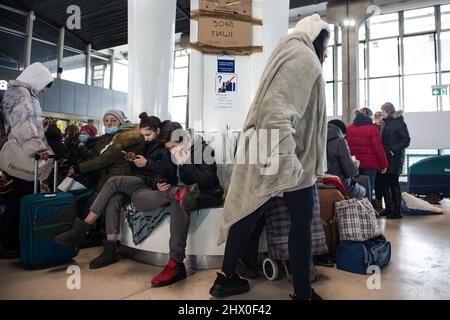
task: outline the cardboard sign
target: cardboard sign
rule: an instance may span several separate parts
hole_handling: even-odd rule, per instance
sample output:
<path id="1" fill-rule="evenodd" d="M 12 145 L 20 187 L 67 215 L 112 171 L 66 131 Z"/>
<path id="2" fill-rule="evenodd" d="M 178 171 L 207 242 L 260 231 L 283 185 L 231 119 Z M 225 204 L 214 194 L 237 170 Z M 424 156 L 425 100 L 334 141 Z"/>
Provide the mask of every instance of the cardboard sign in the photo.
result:
<path id="1" fill-rule="evenodd" d="M 198 42 L 216 47 L 227 48 L 247 47 L 252 45 L 252 27 L 251 23 L 231 20 L 207 17 L 200 17 L 199 21 Z"/>
<path id="2" fill-rule="evenodd" d="M 238 14 L 248 16 L 252 16 L 252 0 L 200 0 L 200 10 L 205 11 L 217 13 Z"/>

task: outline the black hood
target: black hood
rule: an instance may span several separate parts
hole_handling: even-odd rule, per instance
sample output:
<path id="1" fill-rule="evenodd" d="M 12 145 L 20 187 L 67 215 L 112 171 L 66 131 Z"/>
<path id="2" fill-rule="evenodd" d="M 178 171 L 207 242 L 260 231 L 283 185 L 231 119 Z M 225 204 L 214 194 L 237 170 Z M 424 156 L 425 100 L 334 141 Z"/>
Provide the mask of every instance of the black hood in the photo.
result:
<path id="1" fill-rule="evenodd" d="M 373 124 L 373 123 L 372 119 L 362 114 L 358 114 L 354 120 L 353 123 L 355 126 L 360 126 Z"/>
<path id="2" fill-rule="evenodd" d="M 341 129 L 337 126 L 331 123 L 328 123 L 327 141 L 329 141 L 333 140 L 337 138 L 343 138 L 343 134 Z"/>

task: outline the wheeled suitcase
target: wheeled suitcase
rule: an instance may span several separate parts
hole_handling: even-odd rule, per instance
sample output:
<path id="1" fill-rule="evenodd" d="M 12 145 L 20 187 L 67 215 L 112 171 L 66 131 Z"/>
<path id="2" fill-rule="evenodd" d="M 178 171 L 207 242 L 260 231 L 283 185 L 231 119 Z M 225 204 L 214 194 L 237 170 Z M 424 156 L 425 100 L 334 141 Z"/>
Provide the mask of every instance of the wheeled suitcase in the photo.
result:
<path id="1" fill-rule="evenodd" d="M 320 214 L 321 220 L 325 234 L 327 246 L 328 246 L 330 256 L 334 258 L 336 257 L 337 248 L 339 241 L 339 234 L 337 221 L 335 217 L 335 206 L 336 202 L 342 201 L 346 199 L 338 189 L 323 188 L 319 188 L 320 208 Z"/>
<path id="2" fill-rule="evenodd" d="M 76 206 L 73 195 L 69 193 L 56 192 L 56 188 L 54 188 L 54 193 L 48 194 L 37 193 L 38 187 L 38 162 L 39 156 L 36 156 L 35 163 L 34 195 L 25 196 L 21 199 L 20 208 L 20 259 L 23 266 L 31 268 L 37 268 L 55 265 L 67 262 L 77 255 L 78 251 L 77 247 L 67 247 L 56 244 L 53 239 L 57 235 L 70 229 L 75 219 L 76 213 Z M 57 173 L 57 161 L 55 160 L 54 178 L 56 181 Z"/>
<path id="3" fill-rule="evenodd" d="M 286 274 L 289 280 L 291 277 L 291 273 L 289 263 L 289 256 L 288 243 L 290 228 L 290 215 L 283 197 L 274 197 L 269 201 L 265 214 L 268 252 L 268 257 L 263 262 L 262 268 L 265 276 L 268 280 L 276 280 L 280 278 L 282 274 Z M 326 253 L 327 250 L 324 239 L 323 232 L 321 229 L 322 236 L 318 235 L 314 227 L 314 222 L 313 220 L 312 231 L 312 255 Z M 314 189 L 314 209 L 313 218 L 319 215 L 319 196 L 316 186 Z M 318 277 L 316 269 L 311 260 L 310 277 L 311 282 L 317 281 Z M 318 228 L 321 228 L 320 222 L 317 221 Z"/>

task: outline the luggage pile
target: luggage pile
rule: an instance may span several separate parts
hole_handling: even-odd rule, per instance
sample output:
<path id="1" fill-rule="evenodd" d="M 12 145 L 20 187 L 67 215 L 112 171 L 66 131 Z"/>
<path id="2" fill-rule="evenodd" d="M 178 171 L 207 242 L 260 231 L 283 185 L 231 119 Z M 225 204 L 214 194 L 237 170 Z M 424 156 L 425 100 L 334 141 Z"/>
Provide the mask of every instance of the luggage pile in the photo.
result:
<path id="1" fill-rule="evenodd" d="M 381 269 L 389 263 L 391 256 L 391 245 L 381 233 L 378 227 L 375 210 L 368 199 L 356 199 L 344 200 L 336 203 L 336 219 L 338 223 L 340 241 L 337 248 L 337 254 L 336 265 L 338 269 L 354 273 L 363 274 L 371 273 L 370 267 L 376 266 Z"/>

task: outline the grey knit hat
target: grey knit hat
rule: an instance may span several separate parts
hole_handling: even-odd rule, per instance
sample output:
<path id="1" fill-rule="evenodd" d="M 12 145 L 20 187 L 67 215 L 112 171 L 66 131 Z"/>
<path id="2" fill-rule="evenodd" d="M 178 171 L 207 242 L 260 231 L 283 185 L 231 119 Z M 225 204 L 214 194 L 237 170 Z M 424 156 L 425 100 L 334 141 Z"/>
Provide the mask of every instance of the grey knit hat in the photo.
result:
<path id="1" fill-rule="evenodd" d="M 113 116 L 119 120 L 120 124 L 122 124 L 127 120 L 125 115 L 121 110 L 111 109 L 112 110 L 108 110 L 104 115 L 103 120 L 107 115 L 111 115 Z"/>

